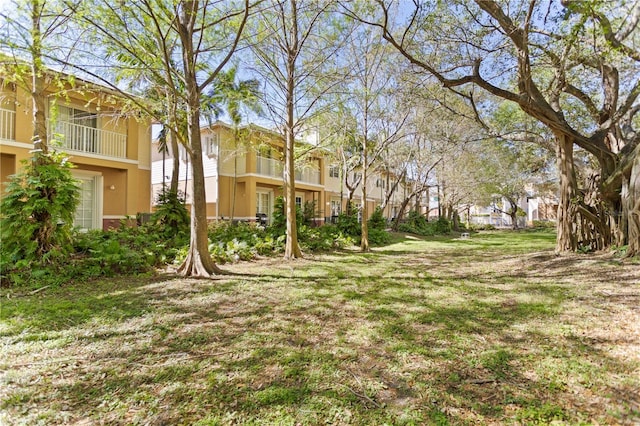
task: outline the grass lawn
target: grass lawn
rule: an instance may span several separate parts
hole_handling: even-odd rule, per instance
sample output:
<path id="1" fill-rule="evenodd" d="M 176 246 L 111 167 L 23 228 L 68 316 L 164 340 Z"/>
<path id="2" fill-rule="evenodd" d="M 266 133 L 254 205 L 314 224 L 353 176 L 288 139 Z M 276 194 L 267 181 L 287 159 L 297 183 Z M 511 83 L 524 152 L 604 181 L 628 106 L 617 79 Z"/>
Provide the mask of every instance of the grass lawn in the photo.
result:
<path id="1" fill-rule="evenodd" d="M 606 255 L 553 256 L 554 235 L 543 232 L 489 232 L 472 235 L 471 239 L 397 237 L 395 243 L 366 254 L 350 251 L 313 256 L 289 263 L 276 258 L 224 266 L 235 275 L 213 280 L 183 279 L 168 275 L 87 282 L 33 292 L 2 288 L 0 311 L 0 424 L 88 424 L 209 425 L 246 424 L 308 425 L 457 424 L 640 424 L 640 264 Z"/>

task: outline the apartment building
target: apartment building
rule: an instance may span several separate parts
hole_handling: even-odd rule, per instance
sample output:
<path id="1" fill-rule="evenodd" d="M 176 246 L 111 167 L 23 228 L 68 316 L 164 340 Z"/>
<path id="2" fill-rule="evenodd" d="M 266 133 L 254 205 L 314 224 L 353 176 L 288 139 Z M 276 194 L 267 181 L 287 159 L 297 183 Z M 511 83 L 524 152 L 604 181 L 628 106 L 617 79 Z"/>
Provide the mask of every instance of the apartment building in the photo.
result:
<path id="1" fill-rule="evenodd" d="M 72 173 L 78 179 L 81 191 L 81 200 L 75 216 L 75 225 L 82 229 L 106 229 L 119 226 L 121 219 L 135 218 L 138 213 L 149 212 L 151 208 L 151 127 L 149 121 L 120 114 L 120 102 L 116 94 L 104 87 L 75 79 L 69 79 L 73 84 L 66 82 L 63 87 L 51 84 L 47 92 L 46 116 L 48 120 L 50 147 L 68 153 L 71 161 L 75 166 Z M 16 85 L 0 79 L 0 179 L 3 189 L 10 176 L 20 170 L 22 160 L 31 158 L 33 127 L 33 114 L 30 93 Z"/>
<path id="2" fill-rule="evenodd" d="M 235 129 L 231 125 L 218 121 L 201 129 L 207 210 L 208 220 L 271 221 L 276 197 L 283 195 L 284 141 L 283 135 L 252 123 Z M 330 154 L 307 139 L 299 142 L 299 151 L 305 153 L 296 160 L 295 180 L 296 184 L 296 204 L 302 208 L 308 202 L 315 206 L 314 220 L 318 224 L 331 222 L 342 212 L 346 211 L 348 196 L 341 178 L 340 167 L 333 163 Z M 158 151 L 158 141 L 153 141 L 152 180 L 154 201 L 162 191 L 163 185 L 169 185 L 173 169 L 174 152 L 162 153 Z M 396 178 L 389 173 L 377 171 L 370 174 L 367 199 L 369 215 L 384 202 L 388 190 Z M 187 206 L 191 203 L 192 198 L 190 181 L 193 177 L 187 154 L 183 147 L 179 147 L 177 154 L 179 162 L 178 189 L 186 195 Z M 397 214 L 408 186 L 403 182 L 396 186 L 384 211 L 385 217 L 392 218 Z M 351 200 L 356 207 L 361 206 L 362 188 L 358 185 Z"/>
<path id="3" fill-rule="evenodd" d="M 283 136 L 271 130 L 252 124 L 235 129 L 226 123 L 219 121 L 201 129 L 202 134 L 207 215 L 209 220 L 228 219 L 243 221 L 263 220 L 269 223 L 273 216 L 275 198 L 283 195 L 284 141 Z M 320 223 L 324 221 L 324 176 L 325 160 L 311 149 L 297 163 L 298 167 L 295 172 L 296 188 L 296 204 L 301 207 L 310 202 L 316 205 L 316 222 Z M 163 183 L 168 185 L 173 168 L 173 153 L 161 154 L 155 147 L 153 156 L 152 181 L 155 198 L 162 191 Z M 188 181 L 192 179 L 191 168 L 185 150 L 180 147 L 177 154 L 180 160 L 179 189 L 186 194 L 187 205 L 191 203 L 191 186 Z"/>
<path id="4" fill-rule="evenodd" d="M 403 180 L 397 181 L 397 176 L 390 172 L 380 169 L 368 174 L 367 185 L 367 207 L 370 216 L 376 207 L 384 205 L 388 194 L 390 194 L 383 212 L 385 218 L 394 219 L 398 214 L 405 196 L 409 189 L 410 183 Z M 325 185 L 326 211 L 329 215 L 324 220 L 333 221 L 342 212 L 346 211 L 348 199 L 348 189 L 345 185 L 340 164 L 328 162 L 325 169 L 326 176 Z M 351 200 L 354 207 L 358 208 L 362 203 L 362 186 L 358 185 L 355 189 Z M 351 183 L 356 180 L 354 175 L 362 172 L 353 172 L 349 178 Z"/>

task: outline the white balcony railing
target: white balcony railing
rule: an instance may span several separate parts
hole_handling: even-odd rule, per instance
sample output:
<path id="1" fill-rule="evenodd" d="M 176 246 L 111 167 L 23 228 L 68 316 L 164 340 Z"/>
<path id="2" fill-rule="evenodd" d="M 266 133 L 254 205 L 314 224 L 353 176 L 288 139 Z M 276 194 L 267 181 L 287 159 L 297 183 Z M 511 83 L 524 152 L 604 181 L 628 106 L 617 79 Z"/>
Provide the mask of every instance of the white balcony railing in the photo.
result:
<path id="1" fill-rule="evenodd" d="M 281 160 L 272 159 L 260 156 L 257 156 L 256 165 L 256 173 L 263 176 L 278 178 L 283 178 L 283 170 L 284 164 Z M 320 184 L 320 173 L 318 170 L 308 169 L 303 170 L 296 170 L 295 175 L 296 181 L 315 184 Z"/>
<path id="2" fill-rule="evenodd" d="M 51 136 L 60 135 L 62 147 L 67 150 L 118 158 L 126 158 L 126 154 L 127 136 L 124 134 L 95 128 L 64 121 L 61 121 L 50 127 Z"/>
<path id="3" fill-rule="evenodd" d="M 0 139 L 9 140 L 15 140 L 15 112 L 10 110 L 4 109 L 0 109 Z"/>
<path id="4" fill-rule="evenodd" d="M 265 157 L 257 156 L 256 167 L 256 173 L 260 175 L 277 178 L 282 178 L 283 174 L 283 163 L 279 160 L 267 158 Z"/>
<path id="5" fill-rule="evenodd" d="M 296 169 L 295 178 L 296 180 L 302 182 L 314 184 L 320 184 L 320 172 L 317 170 L 310 169 L 306 169 L 301 171 Z"/>

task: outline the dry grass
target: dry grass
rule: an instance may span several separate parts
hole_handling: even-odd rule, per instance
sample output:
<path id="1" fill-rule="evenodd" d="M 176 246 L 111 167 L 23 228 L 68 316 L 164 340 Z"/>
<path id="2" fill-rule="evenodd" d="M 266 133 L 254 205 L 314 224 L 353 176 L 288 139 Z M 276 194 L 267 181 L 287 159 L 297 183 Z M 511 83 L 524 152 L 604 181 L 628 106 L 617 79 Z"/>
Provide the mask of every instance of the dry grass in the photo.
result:
<path id="1" fill-rule="evenodd" d="M 114 280 L 71 285 L 30 295 L 4 289 L 2 297 L 0 329 L 0 424 L 210 424 L 339 424 L 638 424 L 640 416 L 640 266 L 604 255 L 553 256 L 553 235 L 541 233 L 488 233 L 473 236 L 470 240 L 439 239 L 428 241 L 410 238 L 365 255 L 353 251 L 315 256 L 293 262 L 271 259 L 226 266 L 234 275 L 211 281 L 181 279 L 166 275 L 150 278 Z"/>

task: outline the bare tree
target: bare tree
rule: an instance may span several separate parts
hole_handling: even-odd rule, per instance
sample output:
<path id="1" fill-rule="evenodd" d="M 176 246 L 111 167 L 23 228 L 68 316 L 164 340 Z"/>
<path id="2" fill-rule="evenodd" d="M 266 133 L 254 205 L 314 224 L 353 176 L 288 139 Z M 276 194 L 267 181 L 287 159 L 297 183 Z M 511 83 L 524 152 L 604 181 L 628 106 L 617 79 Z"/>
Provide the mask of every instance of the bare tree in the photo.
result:
<path id="1" fill-rule="evenodd" d="M 333 2 L 327 1 L 273 0 L 259 14 L 259 25 L 252 47 L 252 51 L 256 59 L 256 69 L 265 80 L 265 103 L 272 120 L 282 131 L 285 137 L 284 185 L 285 189 L 286 231 L 286 241 L 284 257 L 288 259 L 298 258 L 302 256 L 297 237 L 295 194 L 295 146 L 297 136 L 308 119 L 316 109 L 322 96 L 333 86 L 335 76 L 327 73 L 327 68 L 332 62 L 329 58 L 335 59 L 342 40 L 327 35 L 333 30 L 325 18 L 331 13 Z"/>

